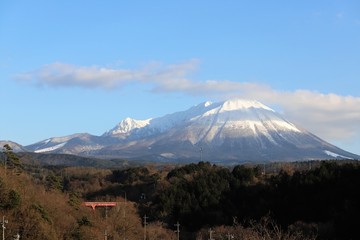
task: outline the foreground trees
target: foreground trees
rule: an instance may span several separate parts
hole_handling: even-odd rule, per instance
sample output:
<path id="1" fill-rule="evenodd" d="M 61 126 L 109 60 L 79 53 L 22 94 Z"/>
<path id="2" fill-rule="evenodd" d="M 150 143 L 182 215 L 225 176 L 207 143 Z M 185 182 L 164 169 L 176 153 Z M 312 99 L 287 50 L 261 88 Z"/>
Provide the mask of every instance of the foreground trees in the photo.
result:
<path id="1" fill-rule="evenodd" d="M 159 192 L 153 204 L 157 216 L 161 219 L 172 222 L 179 220 L 188 229 L 192 231 L 197 230 L 203 226 L 215 226 L 223 224 L 233 225 L 235 219 L 245 227 L 250 227 L 252 221 L 260 221 L 261 218 L 270 214 L 271 218 L 283 229 L 296 229 L 304 233 L 308 232 L 310 237 L 316 232 L 320 239 L 354 239 L 358 235 L 356 226 L 360 223 L 358 217 L 360 213 L 360 166 L 356 163 L 338 165 L 336 162 L 322 162 L 319 167 L 308 171 L 296 171 L 291 175 L 284 171 L 280 171 L 280 173 L 263 176 L 257 168 L 246 168 L 242 166 L 237 166 L 231 171 L 227 169 L 204 163 L 200 163 L 196 165 L 189 165 L 169 172 L 166 180 L 170 183 L 163 191 Z"/>
<path id="2" fill-rule="evenodd" d="M 43 167 L 36 165 L 25 165 L 21 173 L 0 166 L 0 217 L 4 215 L 9 222 L 6 226 L 6 239 L 10 239 L 19 232 L 22 239 L 104 239 L 105 229 L 109 239 L 144 239 L 144 234 L 148 239 L 176 239 L 175 224 L 180 221 L 180 239 L 209 239 L 210 231 L 213 239 L 281 239 L 285 240 L 312 239 L 356 239 L 360 212 L 360 168 L 358 163 L 332 162 L 314 162 L 312 169 L 302 167 L 300 163 L 284 164 L 285 168 L 277 168 L 280 172 L 270 171 L 265 175 L 262 166 L 236 166 L 231 169 L 204 162 L 182 166 L 151 166 L 122 169 L 102 169 L 78 167 Z M 118 206 L 111 208 L 98 208 L 94 211 L 80 204 L 85 201 L 116 201 Z M 145 213 L 147 217 L 146 233 L 143 218 Z M 13 153 L 8 151 L 7 160 Z M 301 166 L 296 169 L 292 166 Z"/>
<path id="3" fill-rule="evenodd" d="M 3 151 L 4 159 L 3 163 L 5 169 L 8 169 L 17 174 L 19 174 L 22 172 L 23 166 L 21 162 L 19 157 L 15 154 L 9 144 L 5 144 L 3 147 Z"/>

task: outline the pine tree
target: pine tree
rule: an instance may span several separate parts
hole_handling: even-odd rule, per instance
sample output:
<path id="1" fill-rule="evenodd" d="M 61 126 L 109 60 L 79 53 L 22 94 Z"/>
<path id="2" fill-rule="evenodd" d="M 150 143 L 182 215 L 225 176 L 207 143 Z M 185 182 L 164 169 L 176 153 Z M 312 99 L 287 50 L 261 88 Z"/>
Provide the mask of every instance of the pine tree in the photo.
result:
<path id="1" fill-rule="evenodd" d="M 21 173 L 23 169 L 23 166 L 21 162 L 19 157 L 15 154 L 9 144 L 5 144 L 3 147 L 3 151 L 5 158 L 4 165 L 5 163 L 5 169 L 10 169 L 17 174 L 17 175 Z"/>

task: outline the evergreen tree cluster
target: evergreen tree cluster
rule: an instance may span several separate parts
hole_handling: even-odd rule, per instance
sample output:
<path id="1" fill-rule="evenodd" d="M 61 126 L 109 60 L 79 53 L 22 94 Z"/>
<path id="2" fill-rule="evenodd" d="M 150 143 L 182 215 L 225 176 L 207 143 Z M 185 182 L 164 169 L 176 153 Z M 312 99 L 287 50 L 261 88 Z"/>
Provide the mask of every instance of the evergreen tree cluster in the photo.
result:
<path id="1" fill-rule="evenodd" d="M 159 193 L 154 201 L 153 206 L 158 217 L 170 222 L 180 221 L 188 229 L 195 230 L 205 226 L 214 226 L 222 224 L 232 225 L 236 221 L 246 224 L 254 220 L 259 220 L 268 214 L 284 228 L 301 228 L 318 234 L 321 239 L 356 239 L 360 213 L 360 167 L 356 164 L 339 164 L 329 161 L 323 161 L 319 167 L 308 171 L 296 171 L 292 174 L 282 171 L 278 174 L 263 176 L 259 167 L 250 168 L 243 166 L 236 166 L 231 170 L 206 163 L 191 164 L 171 171 L 167 174 L 168 187 Z"/>
<path id="2" fill-rule="evenodd" d="M 5 144 L 3 147 L 3 151 L 4 157 L 5 158 L 3 163 L 5 167 L 6 168 L 11 170 L 17 174 L 19 174 L 22 172 L 23 168 L 23 166 L 21 162 L 19 157 L 14 153 L 10 145 L 9 144 Z"/>

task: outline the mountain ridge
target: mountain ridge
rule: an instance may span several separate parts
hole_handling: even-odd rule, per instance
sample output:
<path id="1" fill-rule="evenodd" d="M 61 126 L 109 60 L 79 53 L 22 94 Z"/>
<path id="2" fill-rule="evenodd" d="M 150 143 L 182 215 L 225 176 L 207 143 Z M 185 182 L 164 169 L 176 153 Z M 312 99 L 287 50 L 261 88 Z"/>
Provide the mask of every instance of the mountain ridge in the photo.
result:
<path id="1" fill-rule="evenodd" d="M 108 158 L 118 157 L 128 159 L 181 162 L 186 161 L 198 161 L 200 157 L 208 161 L 224 163 L 250 161 L 290 161 L 335 158 L 353 159 L 360 157 L 332 145 L 311 133 L 295 125 L 269 107 L 255 100 L 232 99 L 214 103 L 209 101 L 198 104 L 186 110 L 165 115 L 161 117 L 142 120 L 127 118 L 121 121 L 114 127 L 100 136 L 96 136 L 84 133 L 71 135 L 60 138 L 52 138 L 24 147 L 30 151 L 41 153 L 57 153 Z"/>

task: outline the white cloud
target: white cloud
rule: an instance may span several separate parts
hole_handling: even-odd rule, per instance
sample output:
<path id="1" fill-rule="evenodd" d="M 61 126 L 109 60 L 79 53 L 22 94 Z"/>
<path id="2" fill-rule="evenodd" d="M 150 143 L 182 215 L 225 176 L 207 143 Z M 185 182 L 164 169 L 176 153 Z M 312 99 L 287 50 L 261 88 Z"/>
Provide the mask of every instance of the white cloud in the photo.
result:
<path id="1" fill-rule="evenodd" d="M 292 92 L 280 92 L 273 90 L 273 95 L 268 98 L 268 102 L 272 102 L 279 105 L 283 108 L 285 115 L 292 120 L 298 123 L 310 131 L 326 139 L 333 140 L 338 140 L 360 136 L 360 97 L 344 96 L 333 94 L 324 94 L 307 90 L 299 90 Z"/>
<path id="2" fill-rule="evenodd" d="M 57 87 L 72 87 L 74 86 L 90 88 L 96 88 L 115 89 L 121 87 L 125 84 L 131 82 L 138 82 L 159 83 L 174 79 L 178 80 L 182 78 L 191 71 L 196 68 L 197 62 L 195 59 L 182 64 L 165 66 L 158 63 L 151 63 L 140 69 L 126 69 L 108 68 L 96 66 L 77 66 L 58 62 L 42 66 L 41 68 L 34 71 L 19 74 L 15 76 L 16 80 L 29 82 L 44 86 Z"/>
<path id="3" fill-rule="evenodd" d="M 148 84 L 152 87 L 154 92 L 173 92 L 202 97 L 222 99 L 233 97 L 237 97 L 255 99 L 261 101 L 266 104 L 279 106 L 287 118 L 314 133 L 327 140 L 334 141 L 354 138 L 360 135 L 360 97 L 348 96 L 343 96 L 335 94 L 324 94 L 310 90 L 280 91 L 263 84 L 246 82 L 238 82 L 226 80 L 218 80 L 196 81 L 189 78 L 189 74 L 197 68 L 198 61 L 193 60 L 176 65 L 163 65 L 159 63 L 152 63 L 140 69 L 124 69 L 106 68 L 95 66 L 77 66 L 61 63 L 55 63 L 44 66 L 38 70 L 18 75 L 17 78 L 23 81 L 29 81 L 33 83 L 55 87 L 58 86 L 69 87 L 74 86 L 90 88 L 116 89 L 122 87 L 128 83 L 133 82 Z"/>

